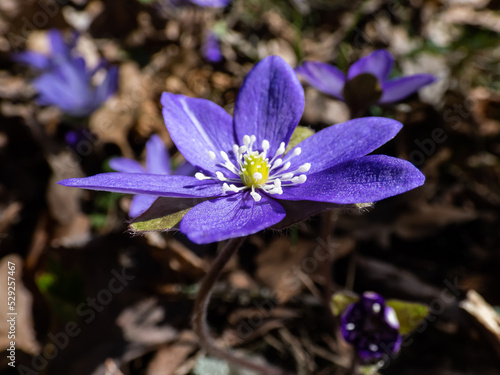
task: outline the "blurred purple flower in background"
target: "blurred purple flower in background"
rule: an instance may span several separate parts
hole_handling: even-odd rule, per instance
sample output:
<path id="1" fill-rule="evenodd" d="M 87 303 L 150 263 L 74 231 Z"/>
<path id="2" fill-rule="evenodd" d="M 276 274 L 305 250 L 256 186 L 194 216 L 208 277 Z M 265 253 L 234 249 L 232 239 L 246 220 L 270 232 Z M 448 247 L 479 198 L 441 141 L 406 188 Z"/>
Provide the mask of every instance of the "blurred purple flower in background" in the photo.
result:
<path id="1" fill-rule="evenodd" d="M 103 104 L 117 90 L 118 76 L 118 67 L 111 67 L 106 70 L 106 75 L 99 84 L 95 83 L 96 73 L 106 68 L 106 61 L 101 61 L 94 69 L 88 69 L 84 59 L 79 56 L 74 56 L 73 49 L 76 43 L 76 37 L 69 43 L 65 42 L 61 33 L 57 30 L 50 30 L 48 34 L 50 45 L 50 53 L 46 55 L 31 51 L 16 54 L 13 59 L 18 62 L 29 66 L 41 74 L 32 81 L 39 94 L 37 101 L 38 105 L 53 105 L 59 107 L 65 114 L 76 117 L 83 117 L 89 115 Z"/>
<path id="2" fill-rule="evenodd" d="M 426 177 L 409 162 L 384 155 L 367 155 L 394 137 L 403 125 L 392 119 L 372 117 L 353 120 L 327 128 L 307 138 L 287 152 L 286 147 L 302 115 L 304 108 L 304 92 L 293 69 L 281 57 L 271 56 L 258 63 L 247 76 L 236 100 L 233 118 L 222 108 L 210 101 L 165 93 L 162 97 L 164 119 L 172 139 L 185 158 L 200 171 L 194 177 L 123 173 L 105 173 L 90 177 L 62 180 L 61 185 L 97 190 L 178 198 L 194 198 L 192 207 L 180 222 L 180 229 L 193 242 L 203 244 L 252 234 L 281 222 L 287 214 L 285 208 L 287 201 L 300 201 L 348 204 L 376 201 L 411 190 L 423 184 Z"/>
<path id="3" fill-rule="evenodd" d="M 220 40 L 217 34 L 212 31 L 209 31 L 206 36 L 202 48 L 202 53 L 206 60 L 212 63 L 218 63 L 223 60 L 223 56 L 220 49 Z"/>
<path id="4" fill-rule="evenodd" d="M 400 349 L 402 341 L 402 337 L 399 331 L 400 325 L 395 310 L 391 307 L 386 305 L 384 298 L 373 292 L 365 292 L 360 298 L 360 300 L 348 306 L 341 316 L 341 330 L 343 337 L 348 343 L 352 344 L 362 360 L 366 362 L 374 361 L 382 359 L 384 355 L 396 354 Z"/>
<path id="5" fill-rule="evenodd" d="M 324 93 L 346 102 L 366 99 L 371 104 L 383 104 L 397 102 L 416 92 L 424 86 L 432 83 L 437 79 L 431 74 L 420 74 L 390 79 L 389 77 L 394 65 L 394 60 L 391 54 L 385 50 L 378 50 L 356 61 L 349 69 L 347 75 L 334 66 L 316 61 L 306 61 L 295 69 L 308 83 Z"/>

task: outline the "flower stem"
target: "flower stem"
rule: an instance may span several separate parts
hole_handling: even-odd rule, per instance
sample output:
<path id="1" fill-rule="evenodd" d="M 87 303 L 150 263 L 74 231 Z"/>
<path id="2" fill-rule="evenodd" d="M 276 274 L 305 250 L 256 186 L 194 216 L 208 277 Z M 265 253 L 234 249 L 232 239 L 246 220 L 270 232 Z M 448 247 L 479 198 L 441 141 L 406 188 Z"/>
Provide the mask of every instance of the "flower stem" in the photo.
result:
<path id="1" fill-rule="evenodd" d="M 206 350 L 208 354 L 219 358 L 226 361 L 262 374 L 271 375 L 291 375 L 287 372 L 273 367 L 258 364 L 251 362 L 246 359 L 236 355 L 218 346 L 210 335 L 209 328 L 206 321 L 207 311 L 208 306 L 212 292 L 212 288 L 219 277 L 225 265 L 242 244 L 246 238 L 243 237 L 230 239 L 217 256 L 210 269 L 202 281 L 195 302 L 192 319 L 193 328 L 200 340 L 200 345 Z"/>

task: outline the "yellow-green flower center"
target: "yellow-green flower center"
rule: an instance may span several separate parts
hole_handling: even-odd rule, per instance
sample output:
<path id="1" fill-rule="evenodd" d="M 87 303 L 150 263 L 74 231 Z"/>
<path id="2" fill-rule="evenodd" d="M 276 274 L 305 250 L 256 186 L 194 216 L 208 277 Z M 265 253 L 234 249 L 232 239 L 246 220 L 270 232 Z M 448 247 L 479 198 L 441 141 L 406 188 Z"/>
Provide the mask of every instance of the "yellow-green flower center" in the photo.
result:
<path id="1" fill-rule="evenodd" d="M 267 159 L 262 155 L 255 151 L 244 155 L 244 159 L 243 164 L 241 168 L 241 179 L 244 185 L 248 187 L 257 187 L 266 183 L 268 179 L 269 175 L 269 167 Z"/>
<path id="2" fill-rule="evenodd" d="M 311 167 L 311 163 L 304 163 L 294 170 L 288 171 L 292 164 L 291 159 L 301 154 L 301 148 L 296 146 L 285 157 L 285 142 L 281 142 L 273 157 L 267 158 L 270 147 L 269 141 L 264 139 L 261 144 L 261 152 L 252 149 L 257 139 L 255 135 L 244 135 L 243 140 L 243 145 L 234 144 L 232 150 L 233 155 L 230 157 L 227 152 L 223 150 L 219 151 L 221 162 L 214 150 L 208 150 L 208 157 L 213 160 L 218 170 L 212 171 L 212 176 L 208 176 L 201 172 L 195 173 L 197 180 L 216 179 L 222 182 L 222 194 L 229 192 L 237 193 L 249 189 L 251 197 L 258 203 L 262 198 L 261 193 L 283 195 L 282 185 L 288 187 L 303 184 L 307 179 L 307 175 L 297 173 L 307 173 Z"/>

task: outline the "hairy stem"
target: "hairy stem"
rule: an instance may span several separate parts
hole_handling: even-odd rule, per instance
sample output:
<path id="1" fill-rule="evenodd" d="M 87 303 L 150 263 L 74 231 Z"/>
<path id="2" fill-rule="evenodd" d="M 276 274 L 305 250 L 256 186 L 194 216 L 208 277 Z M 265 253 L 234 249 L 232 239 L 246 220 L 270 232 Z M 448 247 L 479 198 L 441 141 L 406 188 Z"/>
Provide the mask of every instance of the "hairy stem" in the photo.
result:
<path id="1" fill-rule="evenodd" d="M 200 344 L 209 354 L 241 367 L 243 367 L 262 374 L 271 375 L 291 375 L 287 372 L 276 368 L 258 364 L 251 362 L 244 358 L 222 348 L 217 345 L 211 336 L 209 330 L 206 320 L 208 306 L 212 292 L 213 287 L 220 275 L 225 265 L 242 244 L 246 238 L 231 238 L 217 256 L 208 272 L 202 281 L 195 302 L 192 319 L 193 328 L 200 340 Z"/>

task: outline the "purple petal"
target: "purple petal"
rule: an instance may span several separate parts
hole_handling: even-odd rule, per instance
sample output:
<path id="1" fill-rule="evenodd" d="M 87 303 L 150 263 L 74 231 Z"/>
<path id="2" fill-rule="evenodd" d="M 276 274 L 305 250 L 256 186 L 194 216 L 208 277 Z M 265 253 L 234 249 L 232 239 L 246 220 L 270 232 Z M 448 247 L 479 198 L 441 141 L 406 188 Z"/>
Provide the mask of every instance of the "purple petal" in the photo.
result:
<path id="1" fill-rule="evenodd" d="M 135 160 L 127 158 L 121 157 L 116 157 L 109 160 L 109 166 L 113 169 L 118 172 L 129 173 L 141 173 L 143 174 L 147 172 L 140 163 Z"/>
<path id="2" fill-rule="evenodd" d="M 283 186 L 283 194 L 276 198 L 283 200 L 302 200 L 321 201 L 342 204 L 349 204 L 375 202 L 410 190 L 422 185 L 425 180 L 424 175 L 410 162 L 400 159 L 383 155 L 371 155 L 347 161 L 320 172 L 312 174 L 307 176 L 307 181 L 300 185 L 289 187 Z"/>
<path id="3" fill-rule="evenodd" d="M 337 164 L 366 155 L 384 144 L 395 136 L 402 127 L 402 124 L 395 120 L 381 117 L 368 117 L 350 120 L 346 122 L 328 127 L 306 139 L 296 146 L 301 148 L 301 154 L 292 158 L 293 164 L 298 166 L 306 163 L 311 163 L 310 174 L 323 170 Z M 291 155 L 293 151 L 291 151 L 287 154 Z"/>
<path id="4" fill-rule="evenodd" d="M 58 107 L 67 114 L 75 116 L 85 116 L 95 110 L 94 97 L 90 90 L 89 83 L 85 81 L 85 77 L 83 76 L 71 66 L 65 64 L 58 67 L 56 71 L 43 74 L 33 81 L 33 85 L 39 93 L 37 100 L 38 104 L 43 105 L 54 105 Z"/>
<path id="5" fill-rule="evenodd" d="M 360 59 L 353 64 L 350 68 L 348 72 L 347 77 L 349 80 L 358 75 L 364 73 L 369 73 L 373 75 L 378 79 L 380 83 L 384 82 L 388 77 L 393 68 L 394 64 L 394 60 L 392 56 L 388 51 L 384 50 L 378 50 Z"/>
<path id="6" fill-rule="evenodd" d="M 177 167 L 174 172 L 175 175 L 194 176 L 198 171 L 198 169 L 189 163 L 188 162 L 184 162 Z"/>
<path id="7" fill-rule="evenodd" d="M 324 93 L 331 95 L 339 99 L 343 100 L 343 96 L 342 92 L 346 79 L 344 73 L 337 68 L 331 65 L 315 61 L 305 61 L 303 64 L 294 69 L 297 73 L 304 77 L 308 83 Z"/>
<path id="8" fill-rule="evenodd" d="M 134 196 L 131 202 L 129 212 L 129 216 L 133 218 L 138 216 L 146 211 L 155 201 L 158 197 L 153 195 L 144 195 L 140 194 Z"/>
<path id="9" fill-rule="evenodd" d="M 33 68 L 41 70 L 47 69 L 50 65 L 50 59 L 45 55 L 40 53 L 29 51 L 24 52 L 13 55 L 13 60 L 21 64 L 27 65 Z"/>
<path id="10" fill-rule="evenodd" d="M 418 74 L 410 76 L 395 79 L 385 82 L 382 86 L 383 94 L 379 101 L 380 104 L 386 103 L 390 103 L 399 101 L 416 92 L 421 88 L 436 81 L 435 77 L 429 74 Z"/>
<path id="11" fill-rule="evenodd" d="M 76 178 L 63 180 L 57 183 L 65 186 L 82 188 L 94 190 L 133 194 L 144 194 L 171 197 L 213 197 L 220 196 L 222 192 L 222 183 L 218 181 L 208 180 L 200 181 L 193 177 L 183 176 L 172 176 L 147 174 L 125 173 L 112 172 L 110 173 L 104 173 L 85 178 Z"/>
<path id="12" fill-rule="evenodd" d="M 216 104 L 207 100 L 190 98 L 182 95 L 175 95 L 168 93 L 163 93 L 161 100 L 163 107 L 163 114 L 166 125 L 171 137 L 178 149 L 190 164 L 208 171 L 213 171 L 216 163 L 217 162 L 210 159 L 208 154 L 211 150 L 220 158 L 220 151 L 230 152 L 235 141 L 232 136 L 233 133 L 231 116 Z"/>
<path id="13" fill-rule="evenodd" d="M 161 218 L 184 210 L 189 209 L 206 200 L 211 198 L 177 198 L 161 197 L 157 197 L 153 204 L 137 218 L 134 218 L 133 222 L 149 221 L 149 220 Z M 174 227 L 178 230 L 178 224 Z"/>
<path id="14" fill-rule="evenodd" d="M 154 134 L 148 141 L 146 145 L 146 164 L 148 173 L 155 174 L 163 174 L 167 175 L 171 174 L 170 165 L 170 160 L 169 155 L 164 143 L 158 135 Z"/>
<path id="15" fill-rule="evenodd" d="M 65 42 L 61 32 L 55 29 L 52 29 L 48 31 L 48 35 L 51 47 L 51 51 L 53 55 L 69 56 L 70 52 L 69 48 Z"/>
<path id="16" fill-rule="evenodd" d="M 187 235 L 190 240 L 199 244 L 209 243 L 224 240 L 230 238 L 245 236 L 258 232 L 279 222 L 285 217 L 285 211 L 281 205 L 273 199 L 263 195 L 259 202 L 255 202 L 248 192 L 245 192 L 204 202 L 191 209 L 182 220 L 180 224 L 180 230 Z"/>
<path id="17" fill-rule="evenodd" d="M 87 76 L 84 58 L 77 58 L 67 62 L 69 63 L 60 64 L 54 72 L 57 72 L 64 81 L 67 86 L 67 90 L 70 90 L 74 92 L 67 94 L 80 98 L 80 101 L 91 102 L 94 100 L 95 96 L 91 91 L 91 80 Z"/>
<path id="18" fill-rule="evenodd" d="M 237 97 L 234 113 L 234 121 L 235 135 L 240 146 L 245 135 L 255 135 L 257 139 L 256 148 L 260 149 L 263 140 L 268 140 L 270 144 L 269 155 L 273 155 L 279 147 L 281 142 L 287 144 L 302 115 L 304 108 L 304 92 L 293 69 L 281 58 L 277 56 L 271 56 L 264 59 L 255 66 L 247 76 Z"/>
<path id="19" fill-rule="evenodd" d="M 323 211 L 341 207 L 343 206 L 331 203 L 311 201 L 293 201 L 281 200 L 279 195 L 277 196 L 273 196 L 284 209 L 286 213 L 286 217 L 281 221 L 275 225 L 273 225 L 271 229 L 282 230 L 298 223 L 302 222 L 311 216 L 315 215 Z"/>
<path id="20" fill-rule="evenodd" d="M 59 107 L 65 112 L 80 111 L 85 105 L 85 99 L 87 98 L 81 96 L 79 90 L 73 90 L 71 86 L 57 75 L 52 73 L 46 73 L 41 75 L 32 82 L 39 95 L 37 102 L 41 105 L 54 105 Z"/>
<path id="21" fill-rule="evenodd" d="M 110 67 L 106 74 L 104 81 L 97 87 L 96 96 L 96 107 L 98 107 L 104 103 L 107 99 L 117 91 L 118 85 L 119 73 L 117 67 L 113 66 L 114 67 Z M 92 77 L 92 75 L 89 76 Z"/>
<path id="22" fill-rule="evenodd" d="M 213 32 L 209 32 L 206 37 L 202 46 L 202 52 L 206 60 L 212 63 L 218 63 L 223 60 L 223 56 L 221 52 L 220 45 L 220 41 L 217 35 Z"/>
<path id="23" fill-rule="evenodd" d="M 230 4 L 231 0 L 190 0 L 190 2 L 196 5 L 203 7 L 224 7 Z"/>

